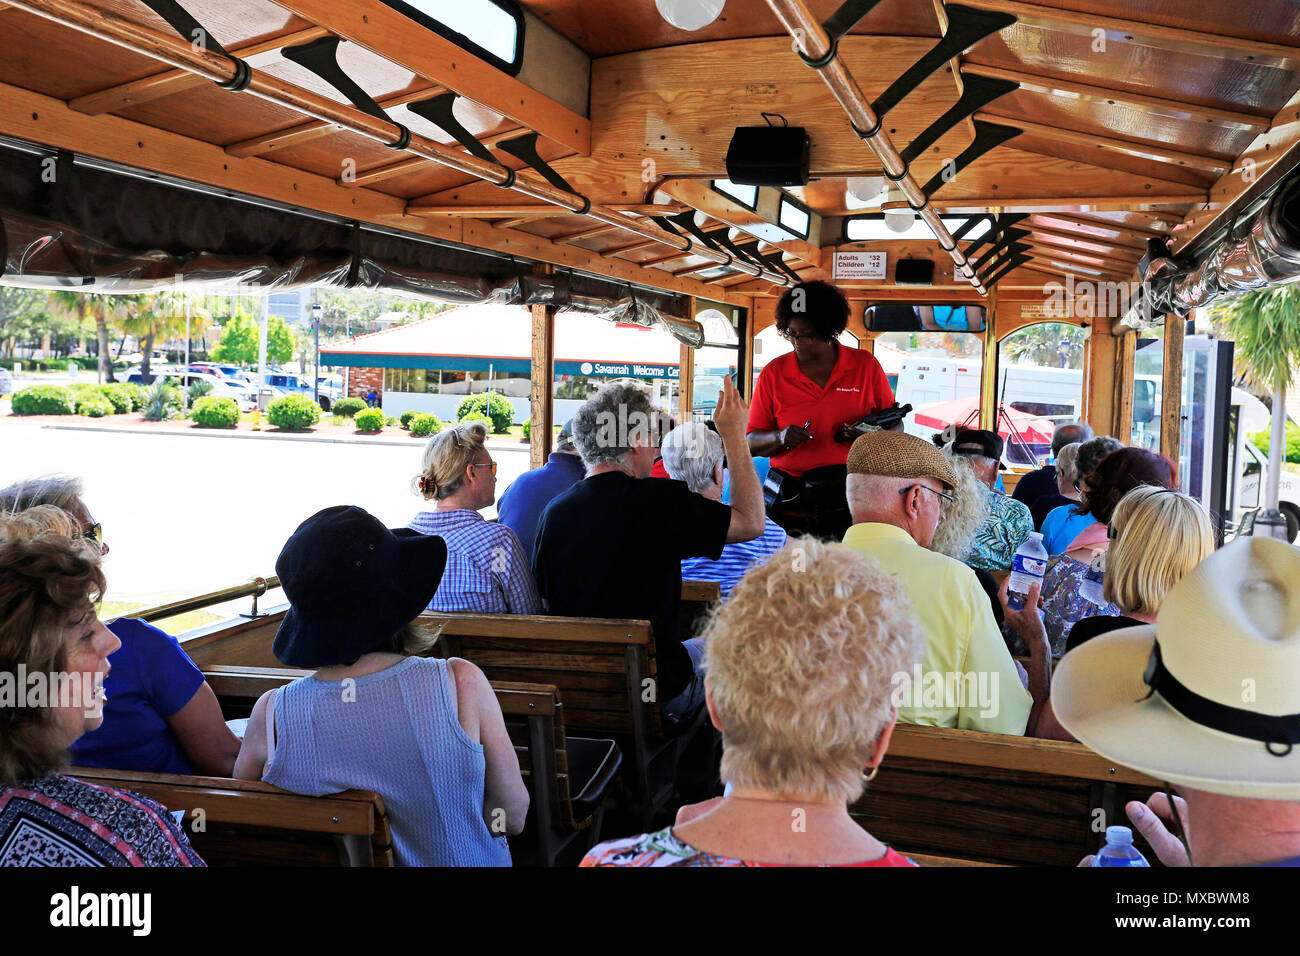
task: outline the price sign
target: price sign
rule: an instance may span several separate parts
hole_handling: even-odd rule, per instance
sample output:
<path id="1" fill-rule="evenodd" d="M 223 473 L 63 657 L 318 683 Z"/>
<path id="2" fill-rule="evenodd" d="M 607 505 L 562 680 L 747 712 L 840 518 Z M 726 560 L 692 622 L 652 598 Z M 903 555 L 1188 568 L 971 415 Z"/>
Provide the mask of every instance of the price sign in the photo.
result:
<path id="1" fill-rule="evenodd" d="M 855 251 L 851 252 L 835 252 L 833 277 L 838 280 L 866 279 L 884 280 L 886 276 L 887 254 L 882 251 Z"/>

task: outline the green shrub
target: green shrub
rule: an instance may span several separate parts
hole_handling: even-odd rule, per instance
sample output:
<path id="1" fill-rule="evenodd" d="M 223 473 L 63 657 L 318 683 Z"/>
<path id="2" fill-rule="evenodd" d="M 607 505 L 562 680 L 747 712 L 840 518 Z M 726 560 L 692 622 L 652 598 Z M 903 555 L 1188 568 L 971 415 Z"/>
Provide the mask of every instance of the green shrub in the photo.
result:
<path id="1" fill-rule="evenodd" d="M 530 441 L 531 429 L 531 419 L 526 419 L 522 425 L 523 441 Z"/>
<path id="2" fill-rule="evenodd" d="M 355 413 L 353 420 L 358 431 L 368 433 L 376 433 L 382 430 L 384 423 L 384 416 L 381 410 L 376 408 L 366 408 Z"/>
<path id="3" fill-rule="evenodd" d="M 1300 463 L 1300 427 L 1289 420 L 1286 424 L 1286 461 L 1290 463 Z M 1266 455 L 1268 456 L 1271 436 L 1271 430 L 1265 430 L 1247 437 L 1255 446 Z"/>
<path id="4" fill-rule="evenodd" d="M 418 413 L 410 420 L 409 427 L 412 435 L 423 437 L 441 432 L 442 424 L 435 415 L 427 413 Z"/>
<path id="5" fill-rule="evenodd" d="M 12 412 L 17 415 L 74 415 L 76 403 L 73 393 L 67 387 L 48 385 L 37 385 L 28 387 L 15 392 L 12 398 Z"/>
<path id="6" fill-rule="evenodd" d="M 187 403 L 191 408 L 200 399 L 212 392 L 213 386 L 211 382 L 202 379 L 191 381 L 187 393 Z"/>
<path id="7" fill-rule="evenodd" d="M 353 417 L 359 412 L 368 408 L 367 403 L 362 399 L 354 397 L 347 397 L 334 402 L 332 407 L 332 411 L 336 416 Z"/>
<path id="8" fill-rule="evenodd" d="M 116 383 L 100 386 L 100 390 L 104 397 L 113 405 L 115 414 L 125 414 L 134 410 L 136 406 L 133 395 L 125 385 Z"/>
<path id="9" fill-rule="evenodd" d="M 399 422 L 398 418 L 391 416 L 387 416 L 384 420 L 385 425 L 389 427 L 399 427 Z"/>
<path id="10" fill-rule="evenodd" d="M 490 435 L 493 431 L 493 420 L 486 415 L 475 411 L 471 411 L 462 416 L 459 420 L 457 424 L 465 425 L 477 422 L 482 423 Z"/>
<path id="11" fill-rule="evenodd" d="M 201 427 L 212 428 L 229 428 L 237 425 L 240 418 L 239 408 L 235 399 L 227 397 L 201 396 L 195 401 L 189 417 Z"/>
<path id="12" fill-rule="evenodd" d="M 142 414 L 145 419 L 151 421 L 164 421 L 171 418 L 180 411 L 181 398 L 179 392 L 160 379 L 147 388 L 146 398 L 142 408 Z"/>
<path id="13" fill-rule="evenodd" d="M 321 415 L 321 408 L 309 398 L 299 395 L 287 395 L 271 403 L 267 410 L 267 417 L 270 424 L 277 428 L 288 431 L 304 430 L 318 423 Z"/>
<path id="14" fill-rule="evenodd" d="M 104 417 L 114 414 L 115 409 L 112 403 L 105 397 L 100 394 L 94 394 L 77 399 L 76 414 L 94 418 Z"/>
<path id="15" fill-rule="evenodd" d="M 513 422 L 514 410 L 509 400 L 499 393 L 492 391 L 466 397 L 457 407 L 457 420 L 464 423 L 468 414 L 476 412 L 488 419 L 489 431 L 500 434 L 508 432 Z"/>
<path id="16" fill-rule="evenodd" d="M 403 429 L 409 429 L 412 419 L 421 413 L 414 410 L 408 410 L 401 413 L 399 420 L 400 427 Z"/>

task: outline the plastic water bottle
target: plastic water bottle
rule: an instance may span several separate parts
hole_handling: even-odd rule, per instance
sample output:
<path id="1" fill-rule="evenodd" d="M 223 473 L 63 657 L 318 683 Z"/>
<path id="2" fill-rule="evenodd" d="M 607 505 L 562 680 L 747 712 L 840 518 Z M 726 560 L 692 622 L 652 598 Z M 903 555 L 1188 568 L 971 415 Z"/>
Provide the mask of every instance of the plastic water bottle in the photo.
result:
<path id="1" fill-rule="evenodd" d="M 1104 596 L 1104 579 L 1106 563 L 1105 551 L 1094 556 L 1079 586 L 1079 594 L 1094 605 L 1103 606 L 1107 603 Z"/>
<path id="2" fill-rule="evenodd" d="M 1028 538 L 1017 550 L 1013 558 L 1008 587 L 1008 606 L 1014 610 L 1022 610 L 1025 606 L 1025 600 L 1033 584 L 1037 582 L 1041 585 L 1045 574 L 1049 556 L 1042 542 L 1042 534 L 1038 532 L 1031 532 Z"/>
<path id="3" fill-rule="evenodd" d="M 1109 826 L 1106 830 L 1106 845 L 1095 855 L 1092 866 L 1097 867 L 1110 866 L 1149 867 L 1149 863 L 1133 845 L 1132 831 L 1127 826 Z"/>

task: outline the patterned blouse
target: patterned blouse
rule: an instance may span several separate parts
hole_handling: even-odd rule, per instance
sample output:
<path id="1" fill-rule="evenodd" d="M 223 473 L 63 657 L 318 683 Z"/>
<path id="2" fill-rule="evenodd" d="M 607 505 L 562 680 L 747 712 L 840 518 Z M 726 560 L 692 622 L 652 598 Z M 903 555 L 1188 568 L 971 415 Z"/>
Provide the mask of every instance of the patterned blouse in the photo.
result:
<path id="1" fill-rule="evenodd" d="M 586 867 L 755 867 L 776 865 L 758 863 L 713 855 L 697 849 L 677 839 L 669 827 L 660 831 L 599 844 L 586 855 L 579 866 Z M 914 862 L 890 848 L 880 859 L 847 865 L 869 867 L 917 866 Z"/>
<path id="2" fill-rule="evenodd" d="M 0 866 L 192 867 L 206 865 L 189 844 L 186 834 L 164 807 L 134 792 L 100 786 L 58 774 L 50 774 L 40 779 L 0 789 Z"/>
<path id="3" fill-rule="evenodd" d="M 1016 551 L 1027 539 L 1034 528 L 1031 512 L 1025 504 L 1013 498 L 989 489 L 987 493 L 989 508 L 988 516 L 977 532 L 965 562 L 975 568 L 988 571 L 1009 571 Z"/>
<path id="4" fill-rule="evenodd" d="M 1068 636 L 1075 622 L 1087 617 L 1114 616 L 1122 614 L 1121 608 L 1109 603 L 1094 604 L 1080 593 L 1080 586 L 1090 565 L 1065 555 L 1059 555 L 1049 560 L 1042 588 L 1043 602 L 1043 622 L 1051 645 L 1053 657 L 1064 653 Z"/>

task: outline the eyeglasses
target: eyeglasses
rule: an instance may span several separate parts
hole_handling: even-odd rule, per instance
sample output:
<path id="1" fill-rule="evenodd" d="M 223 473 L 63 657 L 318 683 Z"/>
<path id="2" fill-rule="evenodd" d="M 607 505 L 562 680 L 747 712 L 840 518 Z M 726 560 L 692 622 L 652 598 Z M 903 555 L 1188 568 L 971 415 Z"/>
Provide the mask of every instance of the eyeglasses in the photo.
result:
<path id="1" fill-rule="evenodd" d="M 779 333 L 782 338 L 790 342 L 797 342 L 801 340 L 812 341 L 819 340 L 823 337 L 816 334 L 792 334 L 787 331 Z"/>
<path id="2" fill-rule="evenodd" d="M 72 536 L 75 538 L 84 539 L 92 541 L 99 550 L 103 551 L 104 539 L 102 525 L 97 522 L 85 530 L 77 533 Z"/>
<path id="3" fill-rule="evenodd" d="M 487 463 L 479 463 L 471 465 L 471 467 L 490 467 L 492 476 L 497 476 L 497 463 L 494 461 Z"/>
<path id="4" fill-rule="evenodd" d="M 946 502 L 946 504 L 950 505 L 955 503 L 955 496 L 942 492 L 925 485 L 917 483 L 912 485 L 907 486 L 899 490 L 900 496 L 906 494 L 914 488 L 920 488 L 934 493 Z"/>

